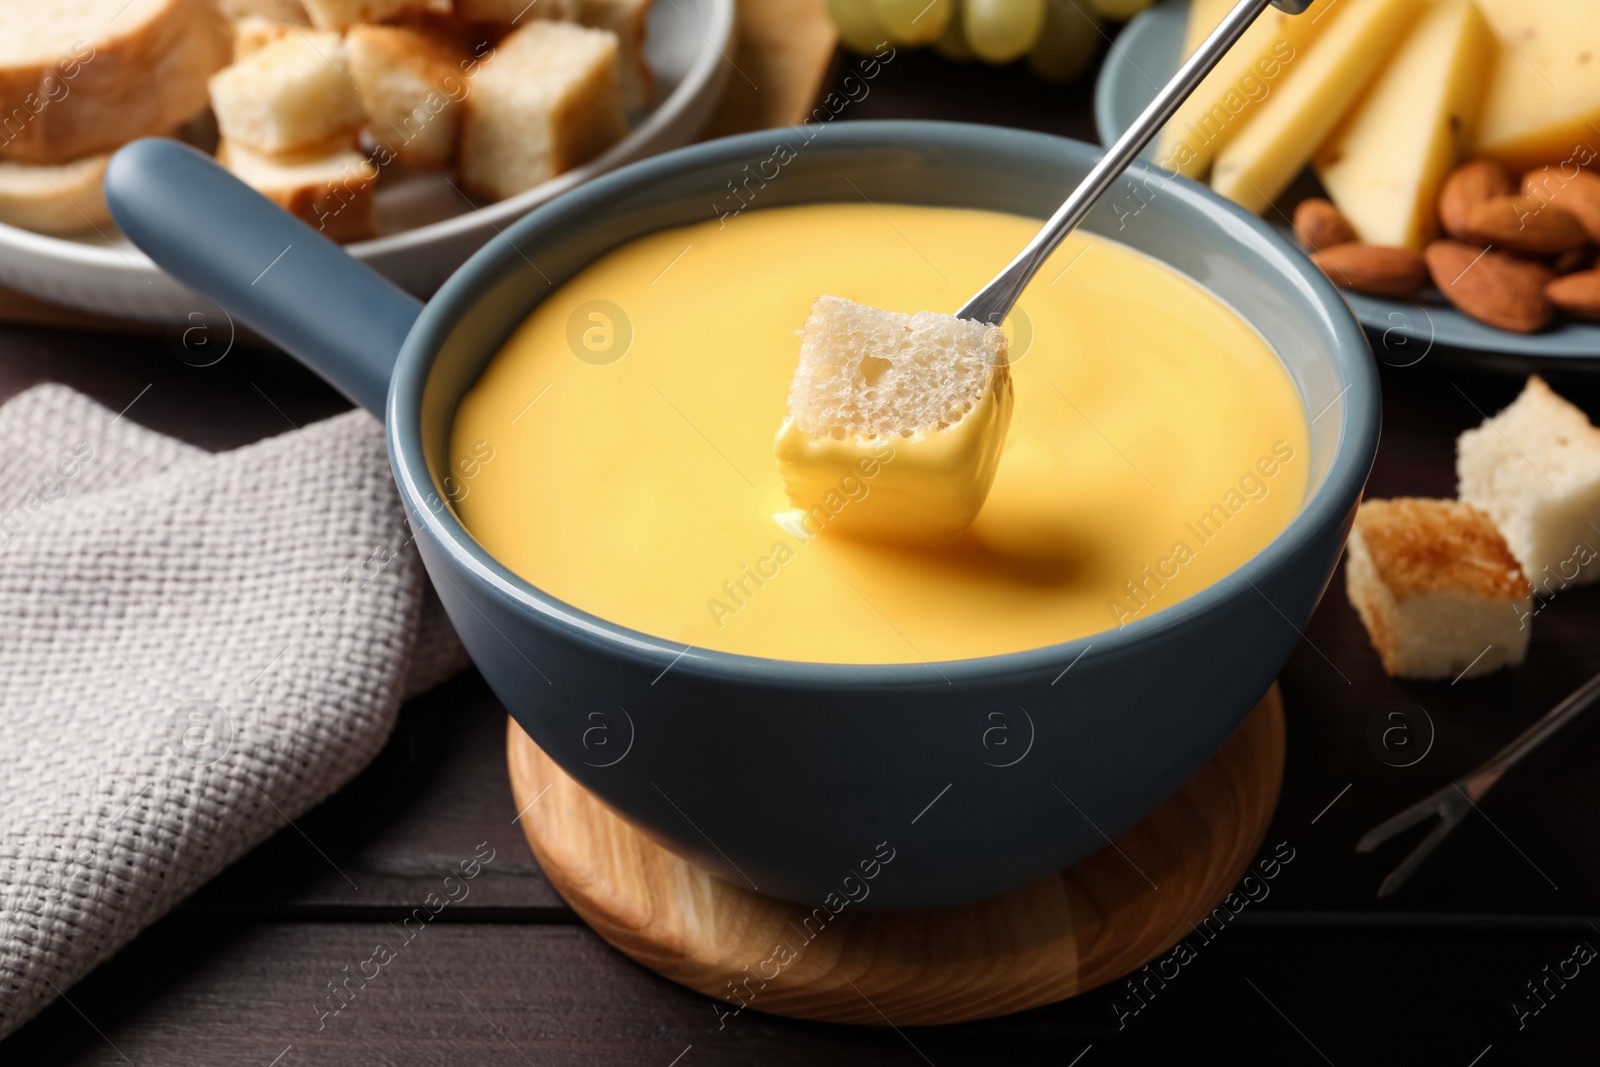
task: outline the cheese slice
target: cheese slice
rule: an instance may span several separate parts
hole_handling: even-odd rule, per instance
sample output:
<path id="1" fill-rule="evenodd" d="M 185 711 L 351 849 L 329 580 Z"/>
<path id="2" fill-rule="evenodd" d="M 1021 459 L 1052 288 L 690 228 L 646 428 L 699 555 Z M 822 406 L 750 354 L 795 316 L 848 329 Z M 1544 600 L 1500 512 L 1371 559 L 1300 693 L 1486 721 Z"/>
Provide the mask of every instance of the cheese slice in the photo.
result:
<path id="1" fill-rule="evenodd" d="M 1548 163 L 1592 161 L 1600 151 L 1600 0 L 1477 0 L 1500 39 L 1499 53 L 1484 110 L 1476 148 L 1477 153 L 1502 160 L 1514 171 L 1533 169 Z"/>
<path id="2" fill-rule="evenodd" d="M 1376 81 L 1316 157 L 1317 173 L 1332 199 L 1365 243 L 1421 249 L 1438 233 L 1438 193 L 1449 172 L 1471 146 L 1487 80 L 1483 75 L 1495 58 L 1496 38 L 1473 0 L 1432 0 L 1429 10 Z"/>
<path id="3" fill-rule="evenodd" d="M 1266 209 L 1307 163 L 1388 60 L 1427 5 L 1427 0 L 1340 0 L 1336 5 L 1313 7 L 1309 14 L 1328 24 L 1255 111 L 1249 122 L 1217 155 L 1211 181 L 1213 190 L 1258 213 Z"/>
<path id="4" fill-rule="evenodd" d="M 1229 11 L 1237 5 L 1237 0 L 1191 0 L 1183 45 L 1182 55 L 1186 57 L 1192 55 L 1203 41 L 1218 26 Z"/>
<path id="5" fill-rule="evenodd" d="M 1220 148 L 1237 134 L 1297 62 L 1328 18 L 1319 18 L 1317 9 L 1331 0 L 1319 0 L 1310 12 L 1293 17 L 1272 8 L 1261 14 L 1164 126 L 1156 141 L 1155 160 L 1167 170 L 1192 178 L 1203 178 Z M 1194 0 L 1184 49 L 1187 57 L 1219 24 L 1237 0 Z M 1335 7 L 1353 0 L 1332 0 Z"/>

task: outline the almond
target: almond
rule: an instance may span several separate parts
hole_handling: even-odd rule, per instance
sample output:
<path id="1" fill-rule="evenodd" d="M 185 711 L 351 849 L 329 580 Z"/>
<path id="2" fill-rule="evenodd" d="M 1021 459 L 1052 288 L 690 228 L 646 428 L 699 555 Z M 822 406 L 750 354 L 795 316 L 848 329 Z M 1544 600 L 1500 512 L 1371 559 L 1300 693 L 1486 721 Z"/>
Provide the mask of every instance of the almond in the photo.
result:
<path id="1" fill-rule="evenodd" d="M 1303 245 L 1312 252 L 1325 251 L 1336 246 L 1357 241 L 1358 237 L 1352 226 L 1332 202 L 1319 198 L 1307 198 L 1296 207 L 1293 219 L 1293 228 Z"/>
<path id="2" fill-rule="evenodd" d="M 1489 325 L 1514 332 L 1531 333 L 1545 326 L 1553 316 L 1553 308 L 1544 291 L 1555 275 L 1542 265 L 1501 253 L 1454 241 L 1440 240 L 1429 245 L 1424 255 L 1429 270 L 1439 291 L 1462 312 Z"/>
<path id="3" fill-rule="evenodd" d="M 1600 176 L 1583 170 L 1568 176 L 1546 165 L 1542 170 L 1528 172 L 1522 180 L 1522 191 L 1525 196 L 1535 197 L 1558 206 L 1575 216 L 1582 225 L 1591 240 L 1600 242 Z"/>
<path id="4" fill-rule="evenodd" d="M 1508 195 L 1516 190 L 1510 171 L 1497 161 L 1481 159 L 1468 162 L 1459 167 L 1448 177 L 1441 190 L 1439 205 L 1440 223 L 1447 234 L 1458 239 L 1468 239 L 1467 223 L 1469 214 L 1479 205 L 1496 197 Z"/>
<path id="5" fill-rule="evenodd" d="M 1337 286 L 1371 295 L 1403 299 L 1414 299 L 1428 279 L 1428 269 L 1422 257 L 1410 249 L 1352 243 L 1344 243 L 1313 254 L 1312 260 Z"/>
<path id="6" fill-rule="evenodd" d="M 1518 196 L 1501 196 L 1483 202 L 1468 213 L 1467 230 L 1471 240 L 1532 256 L 1555 256 L 1588 243 L 1588 234 L 1573 214 L 1538 197 Z"/>
<path id="7" fill-rule="evenodd" d="M 1548 299 L 1552 304 L 1576 318 L 1600 322 L 1600 270 L 1591 270 L 1558 278 L 1548 284 L 1545 291 Z"/>

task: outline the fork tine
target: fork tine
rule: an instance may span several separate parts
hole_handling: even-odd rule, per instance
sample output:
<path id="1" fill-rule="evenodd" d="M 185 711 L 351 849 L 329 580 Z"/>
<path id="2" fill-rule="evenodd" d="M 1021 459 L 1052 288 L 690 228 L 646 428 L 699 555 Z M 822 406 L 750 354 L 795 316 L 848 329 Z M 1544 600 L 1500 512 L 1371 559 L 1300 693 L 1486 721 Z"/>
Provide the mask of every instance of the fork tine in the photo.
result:
<path id="1" fill-rule="evenodd" d="M 1413 850 L 1402 863 L 1385 877 L 1377 892 L 1379 898 L 1386 897 L 1400 888 L 1431 853 L 1454 828 L 1459 822 L 1460 818 L 1450 819 L 1446 813 L 1441 813 L 1443 817 L 1440 822 Z"/>
<path id="2" fill-rule="evenodd" d="M 1381 823 L 1368 832 L 1357 844 L 1356 849 L 1358 853 L 1370 852 L 1388 840 L 1423 821 L 1431 815 L 1444 816 L 1447 809 L 1445 804 L 1441 803 L 1452 786 L 1446 786 Z"/>

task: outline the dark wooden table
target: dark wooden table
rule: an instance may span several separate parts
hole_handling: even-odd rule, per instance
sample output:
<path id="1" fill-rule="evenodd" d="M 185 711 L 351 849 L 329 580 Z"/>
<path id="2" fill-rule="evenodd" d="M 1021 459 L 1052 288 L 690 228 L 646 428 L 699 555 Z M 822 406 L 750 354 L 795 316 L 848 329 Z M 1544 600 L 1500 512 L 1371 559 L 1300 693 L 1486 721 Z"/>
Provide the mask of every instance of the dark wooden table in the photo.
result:
<path id="1" fill-rule="evenodd" d="M 1385 678 L 1343 593 L 1340 575 L 1283 674 L 1290 744 L 1282 799 L 1267 839 L 1295 852 L 1263 901 L 1250 907 L 1134 1015 L 1127 991 L 1106 988 L 1055 1006 L 981 1024 L 896 1031 L 805 1024 L 747 1013 L 720 1029 L 710 1001 L 642 970 L 589 933 L 543 879 L 515 826 L 504 762 L 505 710 L 471 673 L 409 704 L 382 756 L 347 789 L 227 871 L 0 1046 L 0 1062 L 258 1067 L 318 1064 L 797 1064 L 1184 1063 L 1497 1065 L 1592 1061 L 1600 967 L 1585 967 L 1519 1025 L 1512 1006 L 1580 943 L 1600 946 L 1600 848 L 1600 726 L 1582 720 L 1506 779 L 1398 896 L 1380 902 L 1374 888 L 1416 838 L 1358 857 L 1352 845 L 1367 828 L 1479 762 L 1600 667 L 1600 588 L 1559 595 L 1538 615 L 1527 665 L 1462 685 L 1401 683 Z M 300 424 L 342 410 L 343 401 L 283 355 L 241 348 L 205 370 L 183 364 L 168 339 L 115 337 L 0 327 L 0 397 L 48 379 L 67 383 L 117 410 L 153 382 L 130 418 L 210 448 L 229 448 L 281 430 L 282 416 L 262 402 L 255 381 Z M 1383 368 L 1386 409 L 1372 496 L 1453 494 L 1453 436 L 1516 395 L 1520 375 L 1472 367 L 1439 349 L 1412 366 Z M 901 55 L 845 116 L 1007 120 L 1091 140 L 1088 83 L 1046 89 L 1017 71 L 963 71 L 924 55 Z M 321 1017 L 323 997 L 484 841 L 495 853 L 466 900 L 448 907 L 336 1016 Z M 1398 769 L 1368 741 L 1369 724 L 1397 699 L 1425 707 L 1436 733 L 1424 759 Z M 1600 416 L 1600 379 L 1553 377 L 1553 385 Z"/>

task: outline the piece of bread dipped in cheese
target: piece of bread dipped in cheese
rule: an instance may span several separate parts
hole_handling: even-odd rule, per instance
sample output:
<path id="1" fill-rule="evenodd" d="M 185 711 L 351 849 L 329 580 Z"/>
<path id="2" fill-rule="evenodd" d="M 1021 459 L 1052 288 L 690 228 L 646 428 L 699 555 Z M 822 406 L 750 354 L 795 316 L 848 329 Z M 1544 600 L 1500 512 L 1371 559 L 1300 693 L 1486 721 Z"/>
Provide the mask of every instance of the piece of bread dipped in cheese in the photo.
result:
<path id="1" fill-rule="evenodd" d="M 1012 411 L 1013 394 L 1004 331 L 979 322 L 926 311 L 907 315 L 876 309 L 831 295 L 817 298 L 803 328 L 800 359 L 789 393 L 789 413 L 775 441 L 775 454 L 800 533 L 809 535 L 826 530 L 864 538 L 915 544 L 935 544 L 953 541 L 975 519 L 992 485 Z"/>

